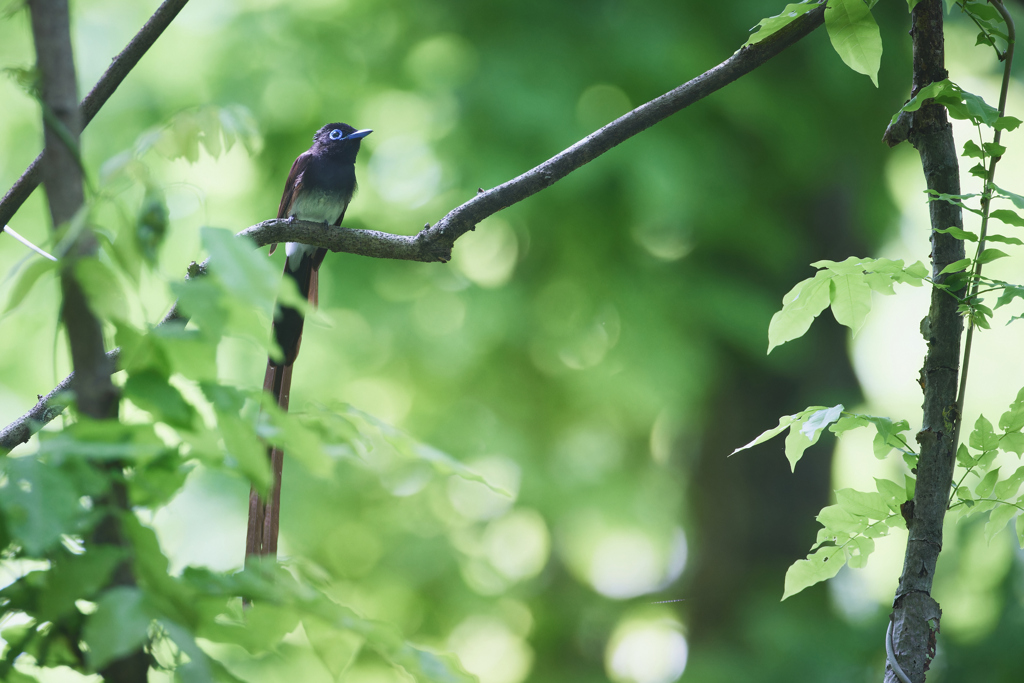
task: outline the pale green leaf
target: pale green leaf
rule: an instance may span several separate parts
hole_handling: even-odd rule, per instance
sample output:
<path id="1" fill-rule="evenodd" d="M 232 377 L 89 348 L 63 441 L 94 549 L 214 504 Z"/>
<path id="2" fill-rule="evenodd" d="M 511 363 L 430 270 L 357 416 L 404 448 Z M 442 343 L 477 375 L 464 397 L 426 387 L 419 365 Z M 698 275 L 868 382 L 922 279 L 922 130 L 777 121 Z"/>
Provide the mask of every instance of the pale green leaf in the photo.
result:
<path id="1" fill-rule="evenodd" d="M 135 587 L 120 586 L 110 589 L 101 596 L 97 603 L 97 610 L 87 618 L 83 631 L 83 637 L 89 648 L 87 655 L 91 669 L 101 669 L 109 663 L 137 649 L 148 639 L 148 628 L 155 615 L 152 609 L 147 605 L 143 592 Z"/>
<path id="2" fill-rule="evenodd" d="M 825 24 L 834 49 L 848 66 L 858 72 L 869 76 L 876 88 L 882 50 L 882 44 L 879 29 L 867 4 L 861 0 L 829 0 L 825 15 Z"/>
<path id="3" fill-rule="evenodd" d="M 1018 227 L 1024 227 L 1024 217 L 1022 217 L 1015 211 L 1008 209 L 999 209 L 991 211 L 990 216 L 1006 224 Z"/>
<path id="4" fill-rule="evenodd" d="M 999 418 L 999 428 L 1006 432 L 1012 432 L 1024 429 L 1024 401 L 1021 400 L 1021 394 L 1018 394 L 1017 400 L 1010 404 L 1009 409 Z"/>
<path id="5" fill-rule="evenodd" d="M 1022 483 L 1024 483 L 1024 467 L 1019 467 L 1011 476 L 995 485 L 994 491 L 995 497 L 1001 500 L 1008 501 L 1010 498 L 1015 497 Z"/>
<path id="6" fill-rule="evenodd" d="M 870 555 L 875 549 L 875 543 L 872 537 L 862 535 L 853 538 L 847 548 L 847 561 L 850 566 L 854 568 L 864 568 Z M 881 525 L 874 527 L 883 534 L 888 530 Z"/>
<path id="7" fill-rule="evenodd" d="M 855 335 L 859 330 L 871 309 L 871 287 L 865 280 L 863 273 L 847 275 L 837 275 L 830 281 L 830 296 L 832 312 L 838 322 L 850 328 Z"/>
<path id="8" fill-rule="evenodd" d="M 824 529 L 819 534 L 819 538 L 834 538 L 840 535 L 852 536 L 861 533 L 868 526 L 869 522 L 865 516 L 853 513 L 838 504 L 824 507 L 816 517 L 817 521 L 823 525 Z"/>
<path id="9" fill-rule="evenodd" d="M 20 273 L 11 290 L 4 312 L 8 312 L 18 306 L 24 299 L 39 279 L 44 275 L 57 269 L 58 263 L 45 259 L 33 259 Z"/>
<path id="10" fill-rule="evenodd" d="M 943 274 L 960 271 L 964 270 L 971 265 L 972 259 L 968 258 L 964 258 L 951 263 L 944 267 L 939 275 Z"/>
<path id="11" fill-rule="evenodd" d="M 968 442 L 971 448 L 982 451 L 992 451 L 999 447 L 999 436 L 994 432 L 992 424 L 982 414 L 977 420 Z"/>
<path id="12" fill-rule="evenodd" d="M 989 248 L 983 251 L 978 258 L 979 263 L 986 264 L 1001 258 L 1008 257 L 1009 255 L 999 249 Z"/>
<path id="13" fill-rule="evenodd" d="M 976 498 L 988 498 L 994 490 L 995 485 L 998 480 L 1000 468 L 997 467 L 986 474 L 976 486 L 974 491 Z"/>
<path id="14" fill-rule="evenodd" d="M 887 518 L 892 512 L 879 492 L 865 492 L 857 491 L 851 488 L 845 488 L 836 491 L 837 502 L 841 508 L 852 514 L 866 517 L 873 520 L 881 520 Z"/>
<path id="15" fill-rule="evenodd" d="M 791 23 L 801 16 L 817 8 L 818 2 L 810 0 L 804 0 L 803 2 L 787 4 L 780 14 L 763 19 L 750 31 L 754 32 L 748 39 L 744 46 L 755 44 L 772 35 Z"/>
<path id="16" fill-rule="evenodd" d="M 783 600 L 802 591 L 806 588 L 835 576 L 845 563 L 845 554 L 840 550 L 834 547 L 826 547 L 818 549 L 804 560 L 799 560 L 789 567 L 786 574 Z"/>
<path id="17" fill-rule="evenodd" d="M 829 284 L 832 274 L 827 271 L 819 271 L 815 276 L 799 283 L 788 292 L 783 299 L 783 308 L 772 317 L 769 327 L 769 341 L 768 354 L 775 347 L 801 336 L 808 330 L 812 322 L 829 304 Z"/>
<path id="18" fill-rule="evenodd" d="M 74 269 L 75 277 L 80 285 L 88 301 L 89 307 L 96 316 L 108 320 L 125 320 L 129 312 L 128 304 L 119 280 L 112 270 L 95 257 L 81 259 L 76 262 Z"/>
<path id="19" fill-rule="evenodd" d="M 1005 528 L 1009 521 L 1019 514 L 1020 510 L 1016 507 L 1012 505 L 1004 504 L 994 508 L 990 514 L 989 521 L 986 523 L 985 530 L 986 541 L 991 542 L 994 537 Z"/>
<path id="20" fill-rule="evenodd" d="M 900 513 L 900 507 L 907 499 L 907 495 L 905 487 L 887 479 L 875 478 L 876 488 L 883 499 L 887 507 L 892 511 L 896 513 Z"/>
<path id="21" fill-rule="evenodd" d="M 796 420 L 796 416 L 791 415 L 787 415 L 781 417 L 777 426 L 764 431 L 750 442 L 742 446 L 735 449 L 730 456 L 740 451 L 748 449 L 760 444 L 772 438 L 788 428 Z"/>
<path id="22" fill-rule="evenodd" d="M 842 403 L 832 407 L 819 410 L 814 413 L 805 421 L 800 430 L 805 437 L 816 440 L 822 430 L 838 420 L 844 408 Z"/>

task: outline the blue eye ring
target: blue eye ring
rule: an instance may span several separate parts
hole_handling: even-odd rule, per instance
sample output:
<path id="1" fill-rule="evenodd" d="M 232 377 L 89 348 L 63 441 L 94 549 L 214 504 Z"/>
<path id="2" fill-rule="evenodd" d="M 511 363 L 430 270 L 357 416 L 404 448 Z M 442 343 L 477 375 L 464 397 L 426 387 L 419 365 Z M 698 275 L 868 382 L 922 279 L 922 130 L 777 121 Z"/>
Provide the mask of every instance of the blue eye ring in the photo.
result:
<path id="1" fill-rule="evenodd" d="M 330 132 L 329 137 L 332 140 L 338 140 L 344 137 L 344 132 L 340 129 L 335 129 Z"/>

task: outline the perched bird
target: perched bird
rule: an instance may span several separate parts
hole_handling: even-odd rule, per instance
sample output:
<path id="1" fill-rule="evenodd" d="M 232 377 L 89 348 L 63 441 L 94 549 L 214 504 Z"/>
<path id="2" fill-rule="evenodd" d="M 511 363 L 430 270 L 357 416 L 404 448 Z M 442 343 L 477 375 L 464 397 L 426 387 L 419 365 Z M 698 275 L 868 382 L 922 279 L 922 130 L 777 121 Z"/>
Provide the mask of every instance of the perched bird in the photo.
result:
<path id="1" fill-rule="evenodd" d="M 371 133 L 370 129 L 358 130 L 346 123 L 331 123 L 320 128 L 314 136 L 312 147 L 297 158 L 291 167 L 279 207 L 278 218 L 293 218 L 340 226 L 356 188 L 355 162 L 362 138 Z M 289 306 L 279 305 L 273 323 L 273 334 L 283 356 L 280 360 L 268 359 L 263 390 L 270 392 L 283 410 L 288 409 L 292 367 L 299 352 L 304 320 L 302 312 Z M 280 493 L 283 453 L 278 449 L 270 449 L 269 455 L 273 473 L 273 480 L 269 500 L 263 500 L 255 490 L 251 491 L 246 555 L 276 555 L 277 547 Z M 285 276 L 293 279 L 301 295 L 313 305 L 317 305 L 318 271 L 326 254 L 327 249 L 291 242 L 286 244 Z"/>

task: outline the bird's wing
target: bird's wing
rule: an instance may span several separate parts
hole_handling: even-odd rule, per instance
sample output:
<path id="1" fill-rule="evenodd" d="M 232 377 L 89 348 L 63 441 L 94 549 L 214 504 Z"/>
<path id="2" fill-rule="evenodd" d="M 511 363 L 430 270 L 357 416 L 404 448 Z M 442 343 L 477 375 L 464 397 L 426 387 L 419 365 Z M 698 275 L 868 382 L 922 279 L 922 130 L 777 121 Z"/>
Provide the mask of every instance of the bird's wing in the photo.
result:
<path id="1" fill-rule="evenodd" d="M 302 154 L 294 161 L 287 179 L 285 185 L 277 216 L 279 218 L 288 218 L 293 199 L 297 194 L 302 185 L 302 174 L 311 159 L 311 154 L 307 151 Z M 269 253 L 273 254 L 277 246 L 276 243 L 271 245 Z"/>

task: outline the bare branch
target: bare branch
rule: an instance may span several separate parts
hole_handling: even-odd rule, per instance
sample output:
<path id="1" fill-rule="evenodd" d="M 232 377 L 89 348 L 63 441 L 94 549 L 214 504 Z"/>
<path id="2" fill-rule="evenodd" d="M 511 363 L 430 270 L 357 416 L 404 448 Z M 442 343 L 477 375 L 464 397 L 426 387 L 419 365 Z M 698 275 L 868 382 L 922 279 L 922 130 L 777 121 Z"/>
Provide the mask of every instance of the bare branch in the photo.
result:
<path id="1" fill-rule="evenodd" d="M 801 17 L 763 41 L 740 49 L 724 62 L 690 81 L 626 114 L 529 171 L 495 188 L 484 191 L 450 212 L 433 226 L 428 225 L 415 236 L 401 236 L 376 231 L 327 228 L 321 224 L 291 219 L 277 219 L 262 222 L 239 233 L 255 240 L 258 245 L 291 241 L 321 246 L 331 250 L 373 257 L 431 262 L 450 260 L 454 242 L 486 218 L 546 188 L 624 141 L 718 90 L 758 67 L 804 37 L 823 23 L 825 4 Z"/>
<path id="2" fill-rule="evenodd" d="M 90 122 L 120 84 L 189 0 L 165 0 L 125 48 L 114 58 L 113 62 L 79 106 L 82 118 L 82 128 Z M 0 201 L 0 232 L 40 183 L 42 179 L 40 173 L 43 154 L 41 152 Z"/>
<path id="3" fill-rule="evenodd" d="M 820 7 L 802 16 L 780 31 L 759 43 L 742 48 L 721 64 L 664 95 L 643 105 L 604 127 L 530 171 L 491 190 L 482 193 L 452 211 L 433 226 L 428 225 L 416 235 L 406 236 L 375 231 L 338 228 L 296 219 L 272 219 L 252 226 L 238 233 L 252 240 L 259 246 L 284 242 L 297 242 L 323 247 L 333 251 L 379 258 L 431 262 L 448 262 L 455 241 L 487 217 L 538 192 L 627 139 L 721 88 L 753 70 L 801 39 L 823 23 L 825 2 Z M 11 448 L 25 442 L 33 433 L 60 414 L 60 409 L 50 409 L 51 392 L 30 411 L 0 432 L 0 448 Z M 184 319 L 175 305 L 160 323 Z M 190 266 L 190 277 L 205 273 L 205 263 Z M 116 359 L 117 348 L 111 357 Z"/>

